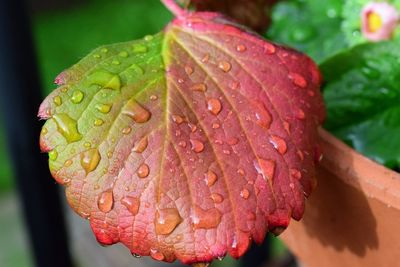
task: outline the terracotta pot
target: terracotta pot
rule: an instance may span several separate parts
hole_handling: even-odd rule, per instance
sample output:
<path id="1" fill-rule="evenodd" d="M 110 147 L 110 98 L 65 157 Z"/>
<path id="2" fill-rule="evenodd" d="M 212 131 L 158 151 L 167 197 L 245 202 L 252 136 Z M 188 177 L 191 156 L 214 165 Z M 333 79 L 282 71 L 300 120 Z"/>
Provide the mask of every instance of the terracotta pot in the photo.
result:
<path id="1" fill-rule="evenodd" d="M 318 185 L 307 202 L 304 218 L 299 222 L 293 221 L 281 237 L 290 249 L 306 267 L 323 267 L 338 266 L 342 267 L 395 266 L 400 266 L 400 228 L 400 174 L 390 170 L 370 160 L 356 152 L 324 130 L 320 129 L 320 134 L 324 155 L 317 173 Z"/>

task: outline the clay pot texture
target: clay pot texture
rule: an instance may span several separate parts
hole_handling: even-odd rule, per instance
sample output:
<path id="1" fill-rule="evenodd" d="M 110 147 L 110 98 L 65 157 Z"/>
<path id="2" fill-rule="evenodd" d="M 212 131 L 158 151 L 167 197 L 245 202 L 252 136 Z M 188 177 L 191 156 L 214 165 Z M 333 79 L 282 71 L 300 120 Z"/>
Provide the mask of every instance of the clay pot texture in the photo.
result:
<path id="1" fill-rule="evenodd" d="M 400 174 L 390 170 L 381 165 L 366 158 L 355 151 L 321 128 L 320 135 L 324 156 L 317 171 L 318 186 L 307 201 L 305 214 L 300 222 L 292 221 L 287 230 L 280 237 L 306 267 L 338 267 L 399 266 L 400 252 L 400 231 L 398 231 L 400 224 Z"/>

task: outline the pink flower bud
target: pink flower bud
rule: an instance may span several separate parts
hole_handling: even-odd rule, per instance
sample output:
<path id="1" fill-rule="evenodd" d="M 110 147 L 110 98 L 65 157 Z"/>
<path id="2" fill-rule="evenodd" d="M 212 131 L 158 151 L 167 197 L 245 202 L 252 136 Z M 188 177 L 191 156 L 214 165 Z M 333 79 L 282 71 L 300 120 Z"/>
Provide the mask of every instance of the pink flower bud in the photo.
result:
<path id="1" fill-rule="evenodd" d="M 390 39 L 399 21 L 399 14 L 395 7 L 385 2 L 371 2 L 365 5 L 361 13 L 362 27 L 362 32 L 365 38 L 371 41 L 378 41 Z"/>

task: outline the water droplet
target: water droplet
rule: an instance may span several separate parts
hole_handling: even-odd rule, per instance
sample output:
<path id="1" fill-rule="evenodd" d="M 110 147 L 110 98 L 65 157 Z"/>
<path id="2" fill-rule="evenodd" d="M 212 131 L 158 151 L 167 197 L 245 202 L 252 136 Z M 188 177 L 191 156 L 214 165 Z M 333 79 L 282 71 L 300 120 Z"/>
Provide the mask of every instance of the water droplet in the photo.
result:
<path id="1" fill-rule="evenodd" d="M 79 90 L 75 90 L 72 94 L 71 99 L 71 101 L 75 104 L 81 103 L 84 97 L 84 96 L 83 92 Z"/>
<path id="2" fill-rule="evenodd" d="M 137 170 L 137 174 L 139 178 L 145 178 L 149 175 L 150 171 L 149 166 L 147 164 L 143 163 L 144 164 L 141 164 Z"/>
<path id="3" fill-rule="evenodd" d="M 185 148 L 187 145 L 187 143 L 186 142 L 182 140 L 183 141 L 181 141 L 177 144 L 181 147 Z"/>
<path id="4" fill-rule="evenodd" d="M 299 156 L 300 160 L 304 160 L 304 155 L 302 151 L 298 150 L 297 151 L 297 155 Z"/>
<path id="5" fill-rule="evenodd" d="M 181 78 L 180 78 L 177 80 L 179 84 L 185 83 L 183 82 L 185 81 Z"/>
<path id="6" fill-rule="evenodd" d="M 99 70 L 94 72 L 87 77 L 87 82 L 90 84 L 98 85 L 108 89 L 119 90 L 121 87 L 121 81 L 119 75 L 111 73 L 107 71 L 101 70 Z"/>
<path id="7" fill-rule="evenodd" d="M 63 113 L 59 113 L 61 114 L 57 114 L 53 115 L 53 119 L 54 119 L 57 125 L 58 130 L 66 139 L 68 143 L 79 141 L 82 137 L 82 136 L 78 131 L 77 126 L 77 122 L 67 115 L 68 114 Z"/>
<path id="8" fill-rule="evenodd" d="M 91 143 L 89 142 L 84 142 L 84 147 L 89 148 L 91 147 Z"/>
<path id="9" fill-rule="evenodd" d="M 50 160 L 55 161 L 58 157 L 58 152 L 55 150 L 51 150 L 53 151 L 49 151 L 48 155 Z"/>
<path id="10" fill-rule="evenodd" d="M 156 233 L 160 235 L 167 235 L 172 233 L 175 229 L 182 221 L 182 219 L 177 209 L 173 208 L 167 208 L 165 209 L 161 209 L 156 212 L 156 218 L 155 225 Z"/>
<path id="11" fill-rule="evenodd" d="M 96 169 L 101 159 L 101 156 L 98 150 L 99 149 L 94 148 L 92 149 L 91 149 L 81 153 L 81 166 L 83 167 L 87 175 L 90 171 L 91 172 Z"/>
<path id="12" fill-rule="evenodd" d="M 315 92 L 311 90 L 308 90 L 307 92 L 309 96 L 313 97 L 314 95 L 315 97 Z"/>
<path id="13" fill-rule="evenodd" d="M 138 213 L 140 205 L 140 201 L 139 198 L 130 196 L 124 196 L 121 200 L 121 204 L 125 206 L 130 213 L 135 216 Z"/>
<path id="14" fill-rule="evenodd" d="M 125 58 L 129 56 L 128 52 L 124 51 L 121 51 L 119 54 L 120 57 L 124 57 Z"/>
<path id="15" fill-rule="evenodd" d="M 103 125 L 104 121 L 101 119 L 95 119 L 94 124 L 95 126 L 99 126 Z"/>
<path id="16" fill-rule="evenodd" d="M 223 256 L 219 256 L 218 255 L 217 260 L 220 261 L 224 260 L 225 257 Z"/>
<path id="17" fill-rule="evenodd" d="M 127 126 L 122 129 L 122 133 L 126 135 L 130 133 L 132 129 L 130 126 Z"/>
<path id="18" fill-rule="evenodd" d="M 213 171 L 209 170 L 208 171 L 205 175 L 205 181 L 207 186 L 213 186 L 217 180 L 218 178 L 217 176 Z"/>
<path id="19" fill-rule="evenodd" d="M 223 152 L 224 154 L 229 155 L 232 153 L 228 150 L 225 150 L 224 148 Z"/>
<path id="20" fill-rule="evenodd" d="M 97 59 L 101 58 L 102 57 L 98 54 L 94 54 L 93 57 Z"/>
<path id="21" fill-rule="evenodd" d="M 256 214 L 253 212 L 249 212 L 247 215 L 247 219 L 251 221 L 257 220 L 256 219 Z"/>
<path id="22" fill-rule="evenodd" d="M 132 118 L 135 122 L 139 123 L 143 123 L 148 121 L 150 119 L 151 115 L 151 114 L 148 110 L 143 107 L 137 102 L 133 99 L 132 99 L 127 102 L 125 109 L 121 112 L 124 114 Z"/>
<path id="23" fill-rule="evenodd" d="M 64 166 L 67 167 L 71 166 L 73 162 L 71 159 L 69 159 L 64 162 Z"/>
<path id="24" fill-rule="evenodd" d="M 231 64 L 228 62 L 226 61 L 222 61 L 218 63 L 218 68 L 225 72 L 229 72 L 231 69 Z"/>
<path id="25" fill-rule="evenodd" d="M 172 115 L 172 119 L 175 123 L 179 125 L 180 124 L 183 122 L 184 122 L 184 118 L 182 116 L 178 115 Z"/>
<path id="26" fill-rule="evenodd" d="M 113 60 L 112 63 L 114 65 L 119 65 L 122 63 L 118 60 Z"/>
<path id="27" fill-rule="evenodd" d="M 152 248 L 151 250 L 150 248 L 150 256 L 154 259 L 160 261 L 164 260 L 165 257 L 162 252 L 160 252 L 156 249 Z"/>
<path id="28" fill-rule="evenodd" d="M 194 71 L 192 67 L 187 65 L 186 67 L 185 65 L 185 71 L 187 75 L 191 75 Z"/>
<path id="29" fill-rule="evenodd" d="M 271 160 L 268 160 L 260 158 L 259 159 L 254 161 L 254 166 L 257 172 L 262 175 L 265 180 L 269 180 L 272 181 L 274 176 L 275 170 L 275 161 Z"/>
<path id="30" fill-rule="evenodd" d="M 236 50 L 239 52 L 243 52 L 247 50 L 245 49 L 247 49 L 245 45 L 241 44 L 236 46 Z"/>
<path id="31" fill-rule="evenodd" d="M 199 153 L 203 151 L 204 149 L 204 145 L 201 141 L 193 139 L 191 141 L 190 139 L 191 147 L 191 148 L 194 152 Z"/>
<path id="32" fill-rule="evenodd" d="M 211 197 L 215 203 L 219 203 L 223 202 L 223 198 L 222 195 L 221 195 L 217 193 L 213 193 L 212 195 L 211 193 Z"/>
<path id="33" fill-rule="evenodd" d="M 237 81 L 233 81 L 232 83 L 231 81 L 230 88 L 233 90 L 235 90 L 239 88 L 240 84 L 241 83 Z"/>
<path id="34" fill-rule="evenodd" d="M 223 145 L 224 142 L 222 140 L 218 139 L 217 138 L 214 142 L 214 143 L 219 145 Z"/>
<path id="35" fill-rule="evenodd" d="M 288 76 L 289 79 L 292 80 L 293 84 L 301 88 L 306 88 L 307 86 L 307 82 L 303 76 L 297 73 L 289 73 Z"/>
<path id="36" fill-rule="evenodd" d="M 281 154 L 285 154 L 287 151 L 287 145 L 285 141 L 282 138 L 275 135 L 271 135 L 269 139 L 269 141 L 277 151 Z"/>
<path id="37" fill-rule="evenodd" d="M 62 104 L 62 100 L 60 96 L 55 96 L 53 99 L 53 101 L 56 106 L 60 106 Z"/>
<path id="38" fill-rule="evenodd" d="M 198 127 L 194 124 L 190 123 L 188 123 L 188 127 L 190 128 L 192 133 L 196 132 L 197 128 Z"/>
<path id="39" fill-rule="evenodd" d="M 232 138 L 228 138 L 227 143 L 230 145 L 234 145 L 238 144 L 239 140 L 239 139 L 235 137 L 230 137 Z"/>
<path id="40" fill-rule="evenodd" d="M 147 46 L 143 44 L 139 43 L 135 43 L 137 44 L 133 44 L 132 47 L 132 52 L 137 53 L 146 53 L 148 50 Z"/>
<path id="41" fill-rule="evenodd" d="M 213 129 L 217 129 L 220 128 L 220 124 L 216 123 L 213 123 L 212 126 Z"/>
<path id="42" fill-rule="evenodd" d="M 141 255 L 134 253 L 131 255 L 136 258 L 141 258 Z"/>
<path id="43" fill-rule="evenodd" d="M 295 178 L 299 180 L 300 178 L 301 180 L 302 175 L 300 171 L 297 169 L 292 168 L 291 170 L 290 168 L 290 175 Z"/>
<path id="44" fill-rule="evenodd" d="M 297 109 L 295 112 L 295 116 L 296 118 L 301 120 L 305 119 L 305 114 L 303 110 L 301 109 Z"/>
<path id="45" fill-rule="evenodd" d="M 255 114 L 256 119 L 256 123 L 262 127 L 269 129 L 270 126 L 272 121 L 272 117 L 268 111 L 265 107 L 264 104 L 260 103 L 259 106 L 259 108 Z"/>
<path id="46" fill-rule="evenodd" d="M 112 107 L 111 103 L 110 105 L 108 104 L 97 104 L 96 107 L 96 109 L 102 113 L 106 114 L 109 113 Z"/>
<path id="47" fill-rule="evenodd" d="M 192 89 L 190 90 L 203 92 L 207 91 L 207 87 L 206 84 L 202 83 L 198 83 L 194 84 L 191 88 Z"/>
<path id="48" fill-rule="evenodd" d="M 108 49 L 106 48 L 102 48 L 101 51 L 103 53 L 108 53 Z"/>
<path id="49" fill-rule="evenodd" d="M 48 133 L 48 129 L 45 127 L 43 127 L 41 131 L 42 136 L 43 135 L 46 135 Z"/>
<path id="50" fill-rule="evenodd" d="M 208 102 L 207 109 L 212 113 L 215 115 L 218 115 L 220 112 L 222 108 L 221 102 L 217 99 L 216 98 L 212 98 L 208 100 Z"/>
<path id="51" fill-rule="evenodd" d="M 295 185 L 294 187 L 294 183 L 290 183 L 289 186 L 290 188 L 294 189 Z"/>
<path id="52" fill-rule="evenodd" d="M 287 121 L 283 121 L 283 126 L 286 131 L 286 132 L 290 134 L 290 125 Z"/>
<path id="53" fill-rule="evenodd" d="M 133 63 L 133 64 L 127 69 L 132 70 L 137 74 L 142 75 L 144 74 L 144 70 L 139 66 L 138 65 Z"/>
<path id="54" fill-rule="evenodd" d="M 133 151 L 139 153 L 141 153 L 147 148 L 148 144 L 148 139 L 146 135 L 145 137 L 141 138 L 139 142 L 134 146 Z"/>
<path id="55" fill-rule="evenodd" d="M 244 175 L 245 177 L 245 171 L 244 170 L 240 168 L 240 169 L 237 170 L 237 173 L 243 177 Z"/>
<path id="56" fill-rule="evenodd" d="M 71 182 L 71 179 L 69 178 L 64 178 L 62 182 L 63 185 L 65 186 L 69 186 Z"/>
<path id="57" fill-rule="evenodd" d="M 274 45 L 266 42 L 264 45 L 264 52 L 267 54 L 274 54 L 276 51 L 276 49 Z"/>
<path id="58" fill-rule="evenodd" d="M 154 101 L 158 99 L 157 95 L 151 95 L 150 98 L 150 100 Z"/>
<path id="59" fill-rule="evenodd" d="M 240 193 L 240 196 L 244 199 L 248 199 L 250 195 L 250 193 L 248 189 L 244 188 Z"/>
<path id="60" fill-rule="evenodd" d="M 148 42 L 152 40 L 153 40 L 154 37 L 151 35 L 146 35 L 144 38 L 144 40 Z"/>
<path id="61" fill-rule="evenodd" d="M 203 58 L 201 60 L 202 63 L 207 63 L 209 60 L 209 56 L 210 58 L 209 54 L 205 54 Z"/>
<path id="62" fill-rule="evenodd" d="M 110 189 L 101 193 L 98 199 L 98 207 L 101 212 L 106 213 L 107 213 L 112 210 L 114 203 L 113 191 Z"/>
<path id="63" fill-rule="evenodd" d="M 196 229 L 206 229 L 215 228 L 219 225 L 222 216 L 219 210 L 215 208 L 213 208 L 205 210 L 199 207 L 200 206 L 195 206 L 194 209 L 194 213 L 192 216 L 192 220 L 193 224 Z"/>

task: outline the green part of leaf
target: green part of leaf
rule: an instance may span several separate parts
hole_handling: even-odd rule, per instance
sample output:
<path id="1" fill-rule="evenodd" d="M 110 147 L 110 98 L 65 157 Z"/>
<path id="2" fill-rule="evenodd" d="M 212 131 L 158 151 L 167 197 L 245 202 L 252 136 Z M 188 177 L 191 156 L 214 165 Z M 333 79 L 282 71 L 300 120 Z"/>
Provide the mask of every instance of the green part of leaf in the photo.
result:
<path id="1" fill-rule="evenodd" d="M 400 59 L 399 41 L 386 42 L 360 45 L 331 58 L 321 65 L 326 83 L 324 90 L 324 97 L 327 105 L 328 117 L 325 127 L 365 155 L 391 168 L 400 166 L 400 118 L 400 87 L 399 83 L 400 77 Z"/>
<path id="2" fill-rule="evenodd" d="M 291 1 L 283 1 L 277 4 L 273 10 L 272 19 L 273 23 L 265 36 L 277 42 L 294 47 L 304 52 L 309 55 L 318 62 L 334 54 L 347 46 L 345 39 L 340 30 L 341 20 L 341 9 L 344 1 L 340 0 L 321 0 L 323 1 L 308 0 L 304 1 L 300 0 L 295 0 Z"/>

